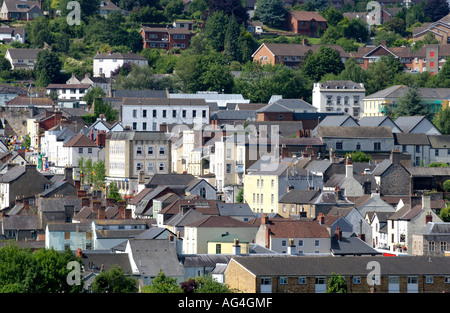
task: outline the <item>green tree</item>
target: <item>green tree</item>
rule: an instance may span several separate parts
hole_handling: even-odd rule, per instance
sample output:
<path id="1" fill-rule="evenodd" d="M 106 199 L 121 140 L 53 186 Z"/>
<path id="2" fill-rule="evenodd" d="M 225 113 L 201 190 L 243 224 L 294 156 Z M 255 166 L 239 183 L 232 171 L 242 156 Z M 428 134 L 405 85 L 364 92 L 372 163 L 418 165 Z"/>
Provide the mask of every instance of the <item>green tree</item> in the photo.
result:
<path id="1" fill-rule="evenodd" d="M 246 9 L 243 5 L 242 0 L 208 0 L 209 11 L 205 13 L 210 14 L 214 12 L 221 11 L 228 17 L 234 16 L 236 19 L 238 24 L 241 25 L 243 24 L 246 25 L 248 21 L 249 17 Z M 222 24 L 226 26 L 226 23 Z"/>
<path id="2" fill-rule="evenodd" d="M 122 200 L 122 198 L 119 192 L 119 190 L 117 186 L 116 186 L 114 182 L 111 182 L 109 185 L 108 198 L 114 199 L 114 202 L 117 203 L 117 202 Z"/>
<path id="3" fill-rule="evenodd" d="M 399 98 L 397 106 L 393 110 L 393 118 L 395 119 L 401 116 L 420 116 L 424 115 L 425 116 L 430 117 L 431 113 L 428 110 L 427 106 L 423 104 L 423 99 L 417 87 L 410 86 L 404 96 Z"/>
<path id="4" fill-rule="evenodd" d="M 450 192 L 450 179 L 448 180 L 446 180 L 443 184 L 443 188 L 446 192 Z"/>
<path id="5" fill-rule="evenodd" d="M 435 163 L 431 163 L 426 167 L 448 167 L 450 166 L 446 163 L 440 162 L 433 162 Z"/>
<path id="6" fill-rule="evenodd" d="M 232 293 L 237 292 L 237 290 L 230 288 L 227 284 L 223 284 L 218 282 L 212 278 L 212 275 L 208 274 L 210 275 L 202 276 L 197 276 L 195 279 L 196 286 L 195 291 L 195 293 Z"/>
<path id="7" fill-rule="evenodd" d="M 34 72 L 37 80 L 37 84 L 42 87 L 46 87 L 48 84 L 57 82 L 61 78 L 61 73 L 62 63 L 56 53 L 48 50 L 43 50 L 38 53 L 36 62 L 34 68 Z"/>
<path id="8" fill-rule="evenodd" d="M 347 293 L 347 284 L 344 277 L 341 276 L 343 275 L 332 273 L 332 275 L 329 280 L 328 283 L 327 293 Z"/>
<path id="9" fill-rule="evenodd" d="M 355 151 L 350 153 L 346 153 L 346 157 L 351 157 L 352 161 L 355 162 L 368 162 L 372 160 L 372 158 L 369 154 L 363 153 L 365 152 L 358 150 L 360 151 Z"/>
<path id="10" fill-rule="evenodd" d="M 429 18 L 433 22 L 435 22 L 444 17 L 449 13 L 449 5 L 447 1 L 445 0 L 428 0 L 430 1 L 426 1 L 426 3 L 423 9 L 424 15 Z"/>
<path id="11" fill-rule="evenodd" d="M 336 26 L 338 23 L 344 19 L 343 13 L 332 6 L 331 6 L 326 10 L 324 11 L 323 15 L 324 17 L 327 21 L 327 26 Z"/>
<path id="12" fill-rule="evenodd" d="M 225 14 L 221 11 L 216 11 L 210 15 L 206 22 L 204 32 L 209 44 L 217 51 L 223 51 L 224 47 L 225 35 L 225 29 L 224 25 L 228 25 L 228 20 Z"/>
<path id="13" fill-rule="evenodd" d="M 344 65 L 341 60 L 339 52 L 331 48 L 322 45 L 318 51 L 311 54 L 307 57 L 305 62 L 301 68 L 301 70 L 305 75 L 309 77 L 315 82 L 319 82 L 323 75 L 330 73 L 337 75 L 344 69 Z"/>
<path id="14" fill-rule="evenodd" d="M 230 63 L 233 61 L 241 61 L 240 41 L 241 30 L 234 16 L 231 16 L 228 22 L 224 38 L 224 51 L 223 51 L 225 58 L 226 62 Z"/>
<path id="15" fill-rule="evenodd" d="M 284 23 L 286 14 L 287 14 L 287 10 L 281 0 L 258 0 L 256 4 L 256 8 L 254 13 L 256 18 L 260 20 L 265 24 L 273 26 L 280 26 Z"/>
<path id="16" fill-rule="evenodd" d="M 87 106 L 92 106 L 95 98 L 99 97 L 103 97 L 107 95 L 105 93 L 104 91 L 101 87 L 91 87 L 82 98 L 83 101 L 86 101 Z"/>
<path id="17" fill-rule="evenodd" d="M 450 107 L 448 106 L 446 107 L 441 109 L 437 116 L 436 117 L 433 121 L 434 125 L 440 130 L 442 134 L 449 135 L 450 133 Z"/>
<path id="18" fill-rule="evenodd" d="M 447 202 L 447 206 L 443 209 L 441 209 L 440 214 L 440 219 L 444 222 L 450 222 L 450 207 L 448 203 Z M 449 189 L 450 191 L 450 188 Z"/>
<path id="19" fill-rule="evenodd" d="M 236 197 L 236 202 L 239 203 L 243 203 L 244 199 L 244 189 L 240 189 Z"/>
<path id="20" fill-rule="evenodd" d="M 166 276 L 164 272 L 161 269 L 158 274 L 154 279 L 152 284 L 148 286 L 143 287 L 142 290 L 143 293 L 181 293 L 182 291 L 180 287 L 177 282 L 177 279 Z"/>
<path id="21" fill-rule="evenodd" d="M 397 74 L 403 71 L 403 67 L 399 60 L 390 54 L 389 56 L 383 56 L 376 62 L 371 63 L 366 73 L 367 80 L 365 85 L 367 94 L 372 94 L 376 92 L 384 89 L 391 86 Z"/>
<path id="22" fill-rule="evenodd" d="M 107 270 L 100 273 L 95 279 L 91 286 L 92 292 L 97 293 L 138 293 L 138 287 L 137 280 L 132 277 L 128 277 L 124 272 L 122 268 L 116 265 Z"/>

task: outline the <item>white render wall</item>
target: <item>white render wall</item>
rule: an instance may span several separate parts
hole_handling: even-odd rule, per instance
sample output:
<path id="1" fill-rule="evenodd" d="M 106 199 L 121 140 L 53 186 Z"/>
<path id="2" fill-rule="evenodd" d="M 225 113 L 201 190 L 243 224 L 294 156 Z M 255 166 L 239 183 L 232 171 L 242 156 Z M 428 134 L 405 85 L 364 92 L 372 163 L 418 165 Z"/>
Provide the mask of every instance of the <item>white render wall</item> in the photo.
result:
<path id="1" fill-rule="evenodd" d="M 100 77 L 103 73 L 107 79 L 111 76 L 111 72 L 115 70 L 119 67 L 126 63 L 134 63 L 139 65 L 142 66 L 148 65 L 148 61 L 146 60 L 121 59 L 104 59 L 94 58 L 93 65 L 93 73 L 94 77 Z"/>
<path id="2" fill-rule="evenodd" d="M 159 131 L 160 124 L 196 124 L 201 125 L 210 123 L 210 109 L 208 105 L 188 105 L 184 106 L 178 105 L 138 105 L 126 105 L 122 106 L 122 123 L 124 127 L 129 126 L 132 130 L 139 131 Z M 154 109 L 156 112 L 156 118 L 153 114 Z"/>

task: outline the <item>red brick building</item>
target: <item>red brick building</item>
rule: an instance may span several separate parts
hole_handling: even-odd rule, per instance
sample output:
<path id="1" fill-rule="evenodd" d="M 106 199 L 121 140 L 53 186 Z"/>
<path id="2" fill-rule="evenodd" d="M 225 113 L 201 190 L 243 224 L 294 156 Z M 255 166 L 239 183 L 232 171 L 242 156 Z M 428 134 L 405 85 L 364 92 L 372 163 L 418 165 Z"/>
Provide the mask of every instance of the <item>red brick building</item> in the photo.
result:
<path id="1" fill-rule="evenodd" d="M 143 49 L 161 49 L 170 50 L 174 48 L 179 48 L 183 50 L 189 48 L 190 39 L 193 35 L 189 29 L 183 28 L 169 28 L 147 27 L 143 27 L 141 30 L 141 34 L 143 38 Z"/>
<path id="2" fill-rule="evenodd" d="M 286 20 L 287 26 L 289 30 L 296 33 L 300 35 L 304 35 L 312 37 L 318 37 L 320 32 L 324 33 L 327 28 L 327 20 L 318 13 L 317 12 L 301 11 L 293 11 L 288 13 Z"/>

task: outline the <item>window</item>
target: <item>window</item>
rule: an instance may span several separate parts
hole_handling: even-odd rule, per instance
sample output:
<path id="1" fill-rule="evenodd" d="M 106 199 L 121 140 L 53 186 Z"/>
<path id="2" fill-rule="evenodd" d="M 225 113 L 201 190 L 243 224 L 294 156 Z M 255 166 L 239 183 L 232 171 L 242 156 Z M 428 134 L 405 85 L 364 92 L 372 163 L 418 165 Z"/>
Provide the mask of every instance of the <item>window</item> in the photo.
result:
<path id="1" fill-rule="evenodd" d="M 83 152 L 83 148 L 78 148 L 78 153 L 82 154 Z"/>
<path id="2" fill-rule="evenodd" d="M 431 60 L 430 65 L 431 68 L 434 67 L 434 62 L 432 61 Z"/>
<path id="3" fill-rule="evenodd" d="M 137 128 L 137 123 L 135 122 L 133 122 L 132 127 L 133 130 L 136 130 Z"/>
<path id="4" fill-rule="evenodd" d="M 435 242 L 429 242 L 428 245 L 428 251 L 430 252 L 434 252 L 435 250 Z"/>
<path id="5" fill-rule="evenodd" d="M 299 240 L 298 242 L 298 246 L 301 247 L 303 246 L 303 240 Z"/>
<path id="6" fill-rule="evenodd" d="M 444 281 L 446 284 L 450 284 L 450 276 L 445 276 Z"/>
<path id="7" fill-rule="evenodd" d="M 216 254 L 221 254 L 221 244 L 216 244 Z"/>
<path id="8" fill-rule="evenodd" d="M 88 154 L 92 154 L 92 148 L 88 148 Z"/>
<path id="9" fill-rule="evenodd" d="M 319 240 L 315 240 L 315 246 L 318 247 L 320 245 L 320 241 Z"/>
<path id="10" fill-rule="evenodd" d="M 196 110 L 193 110 L 192 113 L 192 117 L 195 118 L 196 116 Z"/>
<path id="11" fill-rule="evenodd" d="M 142 123 L 142 128 L 144 131 L 147 130 L 147 123 L 145 122 Z"/>
<path id="12" fill-rule="evenodd" d="M 175 118 L 176 118 L 176 110 L 172 110 L 172 117 Z"/>
<path id="13" fill-rule="evenodd" d="M 271 187 L 273 190 L 274 186 L 274 181 L 272 178 L 271 183 Z"/>
<path id="14" fill-rule="evenodd" d="M 418 145 L 416 145 L 415 148 L 416 153 L 420 153 L 420 146 Z"/>
<path id="15" fill-rule="evenodd" d="M 256 201 L 255 202 L 256 196 L 256 195 L 257 194 L 253 193 L 253 205 Z"/>
<path id="16" fill-rule="evenodd" d="M 185 118 L 186 118 L 186 115 L 187 111 L 186 110 L 182 110 L 182 117 Z"/>
<path id="17" fill-rule="evenodd" d="M 154 165 L 151 161 L 149 164 L 148 162 L 147 168 L 148 172 L 153 172 L 154 170 Z"/>
<path id="18" fill-rule="evenodd" d="M 147 110 L 144 109 L 142 113 L 144 118 L 148 117 L 147 116 Z"/>
<path id="19" fill-rule="evenodd" d="M 301 285 L 305 285 L 306 283 L 306 277 L 299 277 L 298 283 Z"/>
<path id="20" fill-rule="evenodd" d="M 147 152 L 148 155 L 153 155 L 153 147 L 151 146 L 149 146 Z"/>
<path id="21" fill-rule="evenodd" d="M 434 51 L 430 51 L 430 57 L 434 57 Z"/>
<path id="22" fill-rule="evenodd" d="M 288 283 L 288 278 L 286 277 L 280 277 L 280 285 L 287 285 Z"/>
<path id="23" fill-rule="evenodd" d="M 374 150 L 381 150 L 381 143 L 379 142 L 375 142 L 374 145 Z"/>
<path id="24" fill-rule="evenodd" d="M 143 147 L 140 146 L 136 147 L 136 155 L 142 155 L 142 148 Z"/>
<path id="25" fill-rule="evenodd" d="M 132 112 L 133 118 L 136 118 L 137 116 L 137 110 L 133 110 Z"/>
<path id="26" fill-rule="evenodd" d="M 274 194 L 271 194 L 271 205 L 274 205 Z"/>
<path id="27" fill-rule="evenodd" d="M 287 243 L 287 241 L 286 240 L 282 240 L 281 245 L 282 247 L 286 247 Z"/>
<path id="28" fill-rule="evenodd" d="M 231 164 L 227 163 L 226 166 L 226 170 L 227 174 L 230 174 L 231 172 Z"/>
<path id="29" fill-rule="evenodd" d="M 429 284 L 433 284 L 434 282 L 434 277 L 432 276 L 426 276 L 426 283 Z"/>
<path id="30" fill-rule="evenodd" d="M 342 150 L 343 148 L 343 142 L 336 142 L 336 150 Z"/>
<path id="31" fill-rule="evenodd" d="M 164 171 L 165 169 L 165 163 L 159 163 L 159 171 Z"/>
<path id="32" fill-rule="evenodd" d="M 137 162 L 139 163 L 136 163 L 136 170 L 139 171 L 140 171 L 142 166 L 141 163 Z"/>
<path id="33" fill-rule="evenodd" d="M 163 118 L 166 118 L 167 116 L 167 111 L 165 110 L 162 111 L 163 115 Z"/>
<path id="34" fill-rule="evenodd" d="M 157 117 L 157 110 L 153 110 L 152 116 L 155 118 Z"/>
<path id="35" fill-rule="evenodd" d="M 160 147 L 159 151 L 159 155 L 165 155 L 165 147 Z"/>
<path id="36" fill-rule="evenodd" d="M 356 284 L 361 284 L 361 277 L 359 276 L 354 276 L 353 279 L 353 283 Z"/>
<path id="37" fill-rule="evenodd" d="M 438 158 L 439 154 L 439 150 L 437 149 L 435 149 L 435 156 L 437 156 Z"/>
<path id="38" fill-rule="evenodd" d="M 440 249 L 443 253 L 443 251 L 447 251 L 447 242 L 445 241 L 441 241 L 440 244 Z"/>
<path id="39" fill-rule="evenodd" d="M 206 118 L 206 113 L 207 111 L 206 110 L 202 110 L 202 118 Z"/>

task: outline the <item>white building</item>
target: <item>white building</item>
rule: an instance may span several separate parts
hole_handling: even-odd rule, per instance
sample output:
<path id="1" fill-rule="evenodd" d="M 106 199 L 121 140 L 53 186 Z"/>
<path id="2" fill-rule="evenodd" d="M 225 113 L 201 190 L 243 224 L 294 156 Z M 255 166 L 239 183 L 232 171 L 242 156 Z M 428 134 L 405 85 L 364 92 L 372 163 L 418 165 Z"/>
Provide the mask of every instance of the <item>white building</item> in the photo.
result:
<path id="1" fill-rule="evenodd" d="M 339 112 L 348 114 L 358 119 L 362 114 L 362 100 L 365 96 L 365 88 L 363 84 L 350 81 L 327 81 L 320 83 L 315 83 L 312 92 L 312 105 L 317 108 L 318 112 Z"/>
<path id="2" fill-rule="evenodd" d="M 185 125 L 201 125 L 210 123 L 210 106 L 206 103 L 204 99 L 178 99 L 156 98 L 124 98 L 121 107 L 121 118 L 123 127 L 129 127 L 134 131 L 160 131 L 160 125 L 184 124 Z"/>
<path id="3" fill-rule="evenodd" d="M 81 104 L 87 104 L 82 99 L 90 88 L 91 88 L 91 84 L 49 84 L 46 88 L 46 92 L 49 96 L 54 91 L 58 97 L 58 100 L 73 100 L 80 101 Z"/>
<path id="4" fill-rule="evenodd" d="M 114 53 L 110 52 L 108 53 L 99 53 L 94 57 L 93 64 L 93 73 L 94 77 L 102 76 L 103 73 L 106 78 L 108 78 L 111 76 L 111 72 L 117 69 L 126 63 L 133 63 L 142 66 L 148 65 L 148 60 L 144 57 L 137 54 L 131 53 Z"/>
<path id="5" fill-rule="evenodd" d="M 63 158 L 67 159 L 68 165 L 77 166 L 79 158 L 91 159 L 93 163 L 99 161 L 97 160 L 102 159 L 100 156 L 100 147 L 86 136 L 83 134 L 78 134 L 70 140 L 63 145 L 62 153 L 66 154 Z"/>

